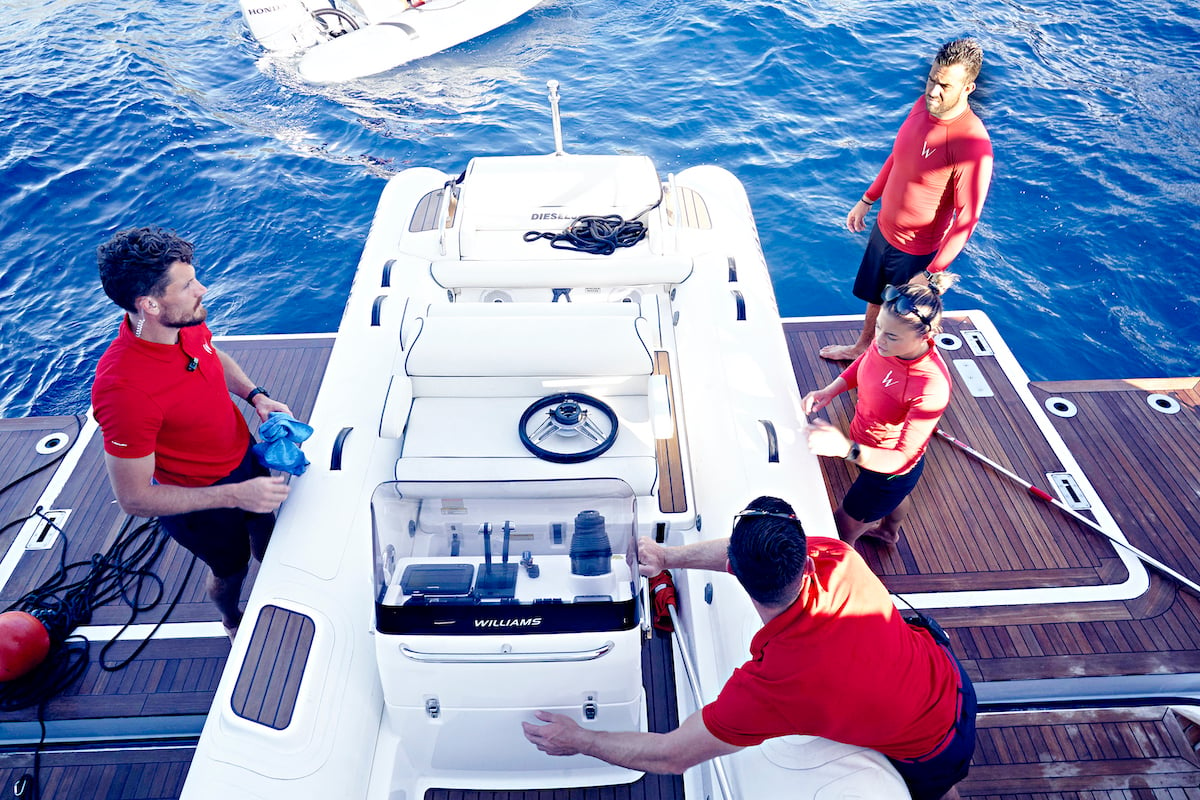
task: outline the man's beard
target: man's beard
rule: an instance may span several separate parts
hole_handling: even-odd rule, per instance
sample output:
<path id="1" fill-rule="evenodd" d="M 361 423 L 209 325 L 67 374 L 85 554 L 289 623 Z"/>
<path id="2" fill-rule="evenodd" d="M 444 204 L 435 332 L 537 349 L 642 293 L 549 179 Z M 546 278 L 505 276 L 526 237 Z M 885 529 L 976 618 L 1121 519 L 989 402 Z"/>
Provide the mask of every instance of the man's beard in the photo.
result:
<path id="1" fill-rule="evenodd" d="M 204 323 L 207 317 L 207 308 L 202 305 L 192 313 L 192 315 L 186 318 L 160 318 L 160 321 L 164 326 L 178 329 L 197 326 Z"/>

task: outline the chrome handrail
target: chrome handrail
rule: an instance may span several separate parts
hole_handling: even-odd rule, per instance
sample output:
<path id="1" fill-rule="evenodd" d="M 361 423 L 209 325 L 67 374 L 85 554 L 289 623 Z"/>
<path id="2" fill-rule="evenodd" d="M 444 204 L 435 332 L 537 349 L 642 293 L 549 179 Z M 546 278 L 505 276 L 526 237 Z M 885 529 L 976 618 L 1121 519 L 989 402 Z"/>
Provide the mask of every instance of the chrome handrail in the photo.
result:
<path id="1" fill-rule="evenodd" d="M 681 628 L 675 605 L 671 604 L 667 608 L 673 625 L 672 636 L 676 645 L 676 649 L 680 654 L 684 669 L 697 709 L 701 709 L 704 705 L 694 664 L 681 634 Z M 710 760 L 714 769 L 719 791 L 725 800 L 733 800 L 734 795 L 721 757 L 715 757 Z"/>
<path id="2" fill-rule="evenodd" d="M 401 654 L 408 659 L 422 663 L 550 663 L 579 662 L 595 660 L 609 653 L 616 645 L 610 640 L 598 647 L 580 651 L 513 652 L 510 645 L 504 645 L 499 652 L 488 652 L 438 653 L 415 650 L 404 644 L 400 645 Z"/>

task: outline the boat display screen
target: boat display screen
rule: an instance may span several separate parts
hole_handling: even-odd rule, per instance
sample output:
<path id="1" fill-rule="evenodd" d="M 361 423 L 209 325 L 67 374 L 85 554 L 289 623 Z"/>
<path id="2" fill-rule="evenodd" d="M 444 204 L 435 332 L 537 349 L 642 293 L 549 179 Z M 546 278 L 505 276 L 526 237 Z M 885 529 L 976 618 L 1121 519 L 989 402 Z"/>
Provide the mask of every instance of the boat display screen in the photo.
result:
<path id="1" fill-rule="evenodd" d="M 376 625 L 380 633 L 454 635 L 524 634 L 624 630 L 639 624 L 637 604 L 636 503 L 633 491 L 622 481 L 610 479 L 473 482 L 390 482 L 379 485 L 372 496 Z"/>

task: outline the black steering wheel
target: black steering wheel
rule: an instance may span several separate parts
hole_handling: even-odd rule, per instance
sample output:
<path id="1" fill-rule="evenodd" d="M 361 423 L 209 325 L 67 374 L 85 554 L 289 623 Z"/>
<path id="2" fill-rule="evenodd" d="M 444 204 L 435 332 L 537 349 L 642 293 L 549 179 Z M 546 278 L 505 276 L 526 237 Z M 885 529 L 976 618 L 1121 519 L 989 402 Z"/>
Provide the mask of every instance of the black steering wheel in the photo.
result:
<path id="1" fill-rule="evenodd" d="M 581 393 L 560 393 L 541 398 L 530 405 L 520 417 L 518 431 L 522 444 L 539 459 L 563 464 L 584 462 L 596 458 L 612 447 L 618 432 L 618 419 L 610 406 L 596 398 Z M 576 446 L 563 449 L 552 449 L 545 446 L 546 441 L 569 444 L 582 444 L 585 450 Z"/>

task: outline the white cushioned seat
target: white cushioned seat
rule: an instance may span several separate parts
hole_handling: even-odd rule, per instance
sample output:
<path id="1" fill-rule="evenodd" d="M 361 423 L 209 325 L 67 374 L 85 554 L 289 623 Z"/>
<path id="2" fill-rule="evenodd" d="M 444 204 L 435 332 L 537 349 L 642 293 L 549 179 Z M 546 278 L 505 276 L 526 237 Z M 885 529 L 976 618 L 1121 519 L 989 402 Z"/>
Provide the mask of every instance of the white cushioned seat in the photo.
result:
<path id="1" fill-rule="evenodd" d="M 442 287 L 453 289 L 502 287 L 506 288 L 571 287 L 621 287 L 684 283 L 694 270 L 691 257 L 647 257 L 643 255 L 632 255 L 622 258 L 620 251 L 609 256 L 591 256 L 567 260 L 545 261 L 526 260 L 494 261 L 440 260 L 430 264 L 431 277 Z"/>
<path id="2" fill-rule="evenodd" d="M 396 465 L 396 479 L 533 479 L 579 477 L 610 477 L 624 479 L 638 495 L 652 494 L 658 476 L 648 390 L 654 363 L 641 327 L 646 324 L 636 303 L 607 303 L 455 303 L 430 306 L 407 353 L 404 375 L 393 379 L 397 403 L 390 395 L 381 428 L 383 435 L 403 436 L 401 455 Z M 587 393 L 610 405 L 618 419 L 618 432 L 612 447 L 598 458 L 579 464 L 558 464 L 538 459 L 522 445 L 518 429 L 522 413 L 539 398 L 563 392 Z"/>
<path id="3" fill-rule="evenodd" d="M 457 303 L 431 306 L 405 360 L 405 372 L 412 377 L 472 377 L 531 376 L 554 377 L 587 376 L 647 376 L 653 372 L 653 362 L 641 328 L 639 307 L 632 303 Z"/>

